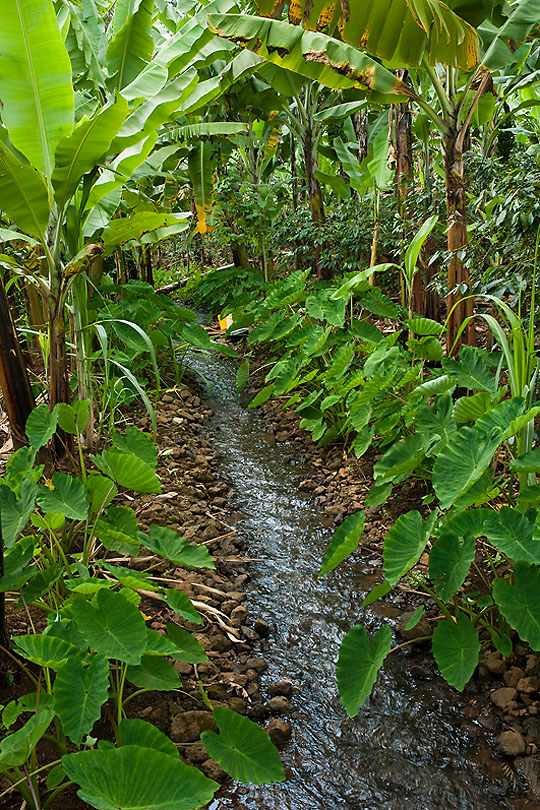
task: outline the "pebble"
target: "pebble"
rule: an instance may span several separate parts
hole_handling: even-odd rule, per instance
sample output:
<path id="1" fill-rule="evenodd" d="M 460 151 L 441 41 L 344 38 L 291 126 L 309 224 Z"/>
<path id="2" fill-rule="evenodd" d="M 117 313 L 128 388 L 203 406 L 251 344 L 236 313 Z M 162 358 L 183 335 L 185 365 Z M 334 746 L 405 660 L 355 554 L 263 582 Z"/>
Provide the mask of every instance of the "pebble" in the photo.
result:
<path id="1" fill-rule="evenodd" d="M 280 695 L 288 697 L 292 696 L 294 689 L 293 685 L 291 682 L 284 680 L 278 680 L 280 681 L 269 683 L 267 690 L 269 695 L 272 696 Z"/>
<path id="2" fill-rule="evenodd" d="M 499 737 L 497 742 L 499 748 L 503 754 L 513 757 L 519 756 L 525 752 L 526 747 L 526 743 L 523 737 L 519 732 L 513 731 L 503 731 Z"/>
<path id="3" fill-rule="evenodd" d="M 512 666 L 504 673 L 503 678 L 504 681 L 507 686 L 515 688 L 518 687 L 518 683 L 524 678 L 524 671 L 520 667 Z"/>
<path id="4" fill-rule="evenodd" d="M 490 693 L 490 700 L 499 708 L 506 709 L 508 706 L 514 699 L 517 694 L 517 689 L 510 687 L 502 687 Z"/>
<path id="5" fill-rule="evenodd" d="M 264 658 L 258 657 L 252 657 L 247 660 L 246 665 L 249 669 L 253 669 L 256 673 L 260 673 L 264 672 L 268 669 L 268 665 Z"/>
<path id="6" fill-rule="evenodd" d="M 517 684 L 517 691 L 527 694 L 531 694 L 539 690 L 540 686 L 540 678 L 533 676 L 521 678 Z"/>
<path id="7" fill-rule="evenodd" d="M 497 675 L 501 675 L 507 670 L 508 666 L 502 659 L 499 653 L 492 653 L 486 658 L 485 664 L 488 670 L 493 674 Z"/>
<path id="8" fill-rule="evenodd" d="M 269 626 L 267 622 L 260 618 L 256 618 L 254 625 L 254 630 L 259 636 L 264 637 L 269 634 Z"/>
<path id="9" fill-rule="evenodd" d="M 170 734 L 171 738 L 174 742 L 195 742 L 200 739 L 200 734 L 206 730 L 210 730 L 217 731 L 217 727 L 212 713 L 208 711 L 194 710 L 181 713 L 174 716 L 171 723 L 171 730 Z"/>
<path id="10" fill-rule="evenodd" d="M 290 703 L 288 699 L 284 696 L 279 695 L 271 698 L 268 700 L 267 705 L 270 711 L 274 714 L 282 714 L 287 713 L 290 709 Z"/>
<path id="11" fill-rule="evenodd" d="M 292 726 L 287 722 L 280 718 L 272 718 L 267 725 L 266 729 L 272 741 L 276 745 L 281 745 L 289 741 L 292 735 Z"/>

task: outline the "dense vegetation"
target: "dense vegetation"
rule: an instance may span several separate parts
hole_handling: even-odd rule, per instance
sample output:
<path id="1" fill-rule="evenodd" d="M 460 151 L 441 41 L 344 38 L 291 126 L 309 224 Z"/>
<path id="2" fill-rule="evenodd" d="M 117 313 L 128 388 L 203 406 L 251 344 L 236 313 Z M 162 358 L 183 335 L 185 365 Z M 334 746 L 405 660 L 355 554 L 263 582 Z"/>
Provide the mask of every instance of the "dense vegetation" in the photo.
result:
<path id="1" fill-rule="evenodd" d="M 383 505 L 406 480 L 414 482 L 422 506 L 399 516 L 384 540 L 384 580 L 365 598 L 364 607 L 385 596 L 404 577 L 427 596 L 407 626 L 419 624 L 429 603 L 438 606 L 438 617 L 427 637 L 443 678 L 460 691 L 474 674 L 483 647 L 510 656 L 517 639 L 540 651 L 540 471 L 536 274 L 540 219 L 539 1 L 354 0 L 348 6 L 267 1 L 241 8 L 232 0 L 115 0 L 3 0 L 0 10 L 0 382 L 14 446 L 0 484 L 4 557 L 0 590 L 44 620 L 32 632 L 9 640 L 2 626 L 3 667 L 19 666 L 35 689 L 4 706 L 0 770 L 34 810 L 56 806 L 57 797 L 73 784 L 92 807 L 192 808 L 207 805 L 219 785 L 180 759 L 175 744 L 149 722 L 129 717 L 126 682 L 140 692 L 182 688 L 171 660 L 198 663 L 207 659 L 199 642 L 172 621 L 163 635 L 147 628 L 138 604 L 149 592 L 189 622 L 201 622 L 196 608 L 182 591 L 157 585 L 150 573 L 107 561 L 109 552 L 136 557 L 141 546 L 180 567 L 212 568 L 212 555 L 161 525 L 140 532 L 134 510 L 114 500 L 120 488 L 143 494 L 158 493 L 155 405 L 164 385 L 179 385 L 185 351 L 218 351 L 238 362 L 238 387 L 247 386 L 252 358 L 266 365 L 265 385 L 250 402 L 253 408 L 274 396 L 297 413 L 302 427 L 323 447 L 341 441 L 351 457 L 373 459 L 373 482 L 364 507 Z M 210 701 L 201 685 L 201 697 L 220 729 L 201 735 L 209 755 L 235 779 L 258 784 L 285 778 L 278 754 L 264 731 L 245 717 Z M 359 623 L 343 639 L 336 671 L 343 707 L 353 717 L 368 697 L 393 641 L 385 623 L 373 636 Z M 363 508 L 341 523 L 321 560 L 320 577 L 337 568 L 360 544 L 367 514 Z M 207 335 L 197 310 L 234 319 L 227 333 L 248 332 L 239 352 Z M 134 403 L 149 414 L 153 436 L 123 424 L 125 409 Z M 106 704 L 109 727 L 102 740 L 91 736 Z M 414 569 L 427 550 L 429 577 Z M 186 306 L 179 306 L 165 293 L 181 289 Z M 45 739 L 55 756 L 37 759 Z"/>

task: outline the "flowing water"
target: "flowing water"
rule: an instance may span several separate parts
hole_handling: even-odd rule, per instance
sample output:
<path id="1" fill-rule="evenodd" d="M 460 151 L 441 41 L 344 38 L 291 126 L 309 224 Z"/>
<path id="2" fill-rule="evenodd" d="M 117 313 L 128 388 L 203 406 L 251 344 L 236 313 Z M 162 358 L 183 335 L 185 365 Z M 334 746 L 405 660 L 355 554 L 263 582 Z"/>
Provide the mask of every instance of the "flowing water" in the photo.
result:
<path id="1" fill-rule="evenodd" d="M 362 599 L 373 583 L 374 571 L 364 562 L 353 558 L 319 581 L 316 574 L 330 534 L 316 505 L 297 494 L 298 471 L 284 461 L 282 449 L 275 444 L 256 412 L 248 411 L 235 390 L 234 369 L 217 357 L 191 358 L 187 364 L 205 376 L 209 389 L 207 402 L 215 412 L 208 428 L 221 455 L 222 469 L 233 484 L 242 518 L 237 527 L 248 542 L 253 578 L 248 596 L 252 614 L 266 619 L 272 628 L 271 643 L 265 655 L 270 666 L 265 681 L 288 679 L 295 685 L 292 716 L 293 740 L 282 753 L 288 777 L 286 783 L 256 787 L 233 784 L 211 803 L 211 810 L 405 810 L 524 810 L 538 805 L 515 793 L 503 778 L 500 766 L 491 761 L 485 730 L 463 715 L 462 709 L 475 695 L 462 696 L 449 688 L 437 673 L 432 661 L 397 653 L 388 657 L 371 698 L 354 719 L 349 719 L 340 705 L 334 669 L 340 641 L 350 626 L 362 620 L 374 631 L 383 620 L 392 622 L 398 611 L 380 603 L 362 611 Z"/>

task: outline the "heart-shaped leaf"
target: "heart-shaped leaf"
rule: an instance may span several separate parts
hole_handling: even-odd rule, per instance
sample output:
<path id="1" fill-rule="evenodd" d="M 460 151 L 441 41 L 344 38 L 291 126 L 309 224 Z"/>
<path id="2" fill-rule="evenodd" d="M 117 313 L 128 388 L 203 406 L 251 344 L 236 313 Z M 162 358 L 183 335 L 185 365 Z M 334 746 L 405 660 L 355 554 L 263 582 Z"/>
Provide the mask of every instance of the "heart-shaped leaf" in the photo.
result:
<path id="1" fill-rule="evenodd" d="M 84 667 L 80 659 L 71 656 L 59 671 L 54 682 L 54 706 L 66 734 L 76 745 L 80 745 L 84 736 L 90 733 L 95 723 L 101 715 L 101 708 L 108 698 L 109 678 L 109 665 L 106 656 L 93 656 L 88 667 Z"/>
<path id="2" fill-rule="evenodd" d="M 347 557 L 357 549 L 365 524 L 365 512 L 362 510 L 345 519 L 335 532 L 325 553 L 319 572 L 319 577 L 333 570 Z"/>
<path id="3" fill-rule="evenodd" d="M 18 498 L 8 486 L 0 485 L 0 501 L 2 533 L 5 544 L 8 548 L 12 546 L 17 538 L 26 526 L 35 506 L 35 501 L 38 491 L 38 485 L 30 478 L 26 478 L 21 484 Z"/>
<path id="4" fill-rule="evenodd" d="M 493 596 L 502 614 L 512 628 L 516 630 L 522 640 L 528 642 L 533 650 L 540 651 L 540 570 L 537 566 L 519 562 L 514 568 L 514 583 L 512 584 L 506 580 L 496 579 L 493 586 Z"/>
<path id="5" fill-rule="evenodd" d="M 88 506 L 83 485 L 79 480 L 69 475 L 57 472 L 52 475 L 52 482 L 53 490 L 43 485 L 39 487 L 38 503 L 43 512 L 53 512 L 65 515 L 68 518 L 76 520 L 85 520 L 88 514 Z"/>
<path id="6" fill-rule="evenodd" d="M 120 594 L 106 589 L 100 589 L 92 603 L 78 598 L 72 604 L 73 617 L 81 633 L 92 651 L 103 654 L 110 658 L 117 659 L 133 665 L 139 665 L 146 646 L 146 628 L 144 620 L 138 609 Z"/>
<path id="7" fill-rule="evenodd" d="M 386 581 L 393 585 L 411 569 L 419 559 L 426 546 L 436 517 L 434 512 L 424 525 L 419 511 L 413 510 L 400 516 L 387 534 L 384 544 L 383 558 Z"/>
<path id="8" fill-rule="evenodd" d="M 91 456 L 97 467 L 106 475 L 113 479 L 118 485 L 142 494 L 161 493 L 160 483 L 153 469 L 137 456 L 133 454 L 111 450 L 106 450 L 100 456 Z"/>
<path id="9" fill-rule="evenodd" d="M 478 632 L 468 617 L 463 614 L 459 614 L 456 621 L 447 619 L 439 621 L 433 633 L 432 646 L 434 656 L 440 671 L 446 681 L 460 692 L 471 678 L 478 663 L 479 654 L 481 647 L 478 636 Z"/>
<path id="10" fill-rule="evenodd" d="M 490 511 L 485 523 L 485 533 L 490 542 L 500 551 L 516 562 L 523 562 L 535 564 L 540 564 L 540 538 L 532 538 L 536 527 L 528 520 L 526 516 L 511 508 L 504 506 L 498 511 Z"/>
<path id="11" fill-rule="evenodd" d="M 47 444 L 54 434 L 56 430 L 58 421 L 58 407 L 54 408 L 51 413 L 47 404 L 43 403 L 34 408 L 28 417 L 26 424 L 26 432 L 30 445 L 33 449 L 37 450 Z"/>
<path id="12" fill-rule="evenodd" d="M 204 648 L 196 638 L 190 633 L 177 625 L 173 623 L 167 623 L 167 636 L 175 645 L 176 649 L 172 656 L 177 660 L 193 664 L 203 663 L 209 659 Z"/>
<path id="13" fill-rule="evenodd" d="M 343 640 L 340 649 L 337 667 L 337 678 L 341 701 L 349 717 L 354 717 L 370 695 L 379 670 L 391 649 L 392 635 L 390 627 L 386 624 L 379 628 L 370 641 L 366 628 L 362 625 L 355 625 L 347 634 Z"/>
<path id="14" fill-rule="evenodd" d="M 172 665 L 165 658 L 154 655 L 143 655 L 140 664 L 136 666 L 128 666 L 126 676 L 129 681 L 139 688 L 160 691 L 168 691 L 182 686 L 181 682 L 178 674 Z"/>
<path id="15" fill-rule="evenodd" d="M 137 718 L 131 719 L 124 718 L 118 726 L 118 746 L 135 745 L 146 748 L 151 748 L 173 757 L 179 756 L 176 746 L 170 738 L 150 723 Z"/>
<path id="16" fill-rule="evenodd" d="M 283 767 L 279 754 L 266 731 L 247 718 L 225 707 L 214 707 L 214 718 L 220 732 L 208 731 L 202 732 L 201 739 L 210 757 L 216 762 L 236 780 L 257 785 L 279 782 L 285 779 Z"/>

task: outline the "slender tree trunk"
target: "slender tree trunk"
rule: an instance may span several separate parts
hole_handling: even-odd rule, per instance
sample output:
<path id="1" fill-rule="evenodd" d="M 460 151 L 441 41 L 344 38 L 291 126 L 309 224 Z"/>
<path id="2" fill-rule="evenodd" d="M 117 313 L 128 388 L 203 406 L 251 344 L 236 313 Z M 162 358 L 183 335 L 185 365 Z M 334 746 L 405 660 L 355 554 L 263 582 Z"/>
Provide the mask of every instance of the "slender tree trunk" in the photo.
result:
<path id="1" fill-rule="evenodd" d="M 60 274 L 54 270 L 51 274 L 51 294 L 49 304 L 49 403 L 51 411 L 59 402 L 69 403 L 71 398 L 68 376 L 68 369 L 66 345 L 66 334 L 64 304 L 61 292 L 62 283 Z M 54 451 L 57 458 L 62 458 L 66 452 L 72 450 L 72 436 L 66 433 L 59 428 L 55 434 L 53 440 Z"/>
<path id="2" fill-rule="evenodd" d="M 310 205 L 311 219 L 314 226 L 315 232 L 320 228 L 325 219 L 324 209 L 321 186 L 315 175 L 317 164 L 313 152 L 313 146 L 312 131 L 310 126 L 307 126 L 305 132 L 303 139 L 303 151 L 306 175 L 308 195 Z M 314 273 L 319 280 L 327 280 L 333 277 L 332 271 L 329 267 L 323 266 L 322 260 L 322 256 L 324 249 L 324 245 L 317 240 L 315 247 L 315 257 L 312 269 Z"/>
<path id="3" fill-rule="evenodd" d="M 292 131 L 290 134 L 290 159 L 291 181 L 291 188 L 293 211 L 296 212 L 298 208 L 298 181 L 296 163 L 296 143 Z"/>
<path id="4" fill-rule="evenodd" d="M 457 144 L 457 134 L 455 130 L 443 139 L 443 151 L 446 188 L 448 249 L 451 255 L 448 271 L 448 283 L 447 310 L 448 315 L 447 332 L 447 354 L 456 354 L 462 344 L 475 345 L 475 333 L 472 323 L 465 329 L 456 345 L 454 346 L 459 328 L 465 319 L 473 314 L 473 299 L 469 296 L 466 301 L 459 300 L 471 294 L 470 276 L 468 267 L 458 253 L 465 250 L 467 242 L 466 199 L 462 149 Z"/>
<path id="5" fill-rule="evenodd" d="M 9 420 L 14 448 L 18 448 L 27 443 L 25 432 L 26 420 L 35 406 L 35 401 L 13 322 L 3 281 L 0 276 L 0 386 L 2 390 L 4 404 Z"/>

